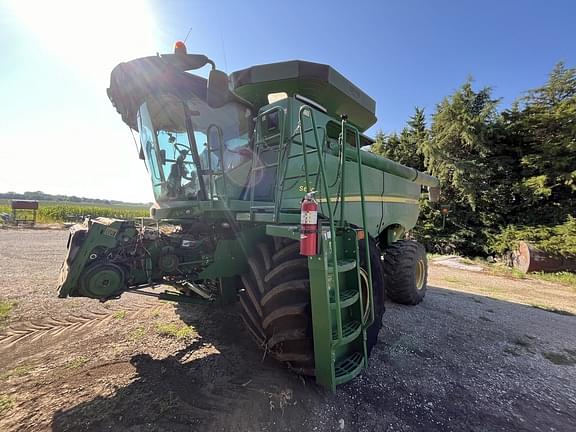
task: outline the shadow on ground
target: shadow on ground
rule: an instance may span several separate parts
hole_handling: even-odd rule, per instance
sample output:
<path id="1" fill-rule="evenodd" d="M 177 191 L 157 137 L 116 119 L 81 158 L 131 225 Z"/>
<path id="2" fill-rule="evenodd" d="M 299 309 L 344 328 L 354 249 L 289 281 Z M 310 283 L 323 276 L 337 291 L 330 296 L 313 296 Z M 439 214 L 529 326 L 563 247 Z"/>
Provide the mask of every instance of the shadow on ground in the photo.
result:
<path id="1" fill-rule="evenodd" d="M 182 350 L 161 360 L 145 354 L 134 355 L 130 362 L 134 370 L 134 380 L 110 397 L 99 397 L 53 415 L 53 431 L 93 431 L 112 430 L 149 431 L 342 430 L 504 430 L 527 431 L 576 429 L 576 365 L 576 319 L 512 303 L 432 287 L 423 303 L 415 308 L 390 304 L 384 318 L 384 326 L 368 370 L 355 380 L 340 387 L 335 395 L 299 378 L 256 350 L 233 310 L 202 309 L 197 306 L 177 306 L 182 319 L 197 329 L 201 337 Z M 566 363 L 552 361 L 545 353 L 557 353 Z"/>

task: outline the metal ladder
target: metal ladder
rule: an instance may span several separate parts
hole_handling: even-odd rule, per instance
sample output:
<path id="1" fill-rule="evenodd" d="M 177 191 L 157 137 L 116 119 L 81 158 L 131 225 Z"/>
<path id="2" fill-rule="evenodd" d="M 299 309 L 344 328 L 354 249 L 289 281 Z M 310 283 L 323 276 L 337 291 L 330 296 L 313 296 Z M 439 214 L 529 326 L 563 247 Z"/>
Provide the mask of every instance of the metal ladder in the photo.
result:
<path id="1" fill-rule="evenodd" d="M 308 257 L 312 311 L 316 382 L 334 391 L 337 385 L 348 381 L 358 375 L 367 365 L 366 331 L 374 319 L 374 309 L 368 235 L 366 231 L 366 217 L 364 193 L 362 178 L 359 131 L 343 118 L 340 145 L 339 171 L 341 169 L 341 183 L 338 194 L 340 205 L 340 216 L 336 223 L 326 177 L 322 149 L 319 141 L 313 110 L 304 104 L 299 111 L 299 128 L 302 144 L 302 154 L 304 165 L 306 190 L 310 190 L 310 178 L 306 138 L 305 117 L 309 119 L 313 130 L 315 152 L 318 162 L 318 174 L 320 182 L 320 200 L 325 206 L 327 218 L 323 223 L 320 239 L 320 255 Z M 346 192 L 345 187 L 345 147 L 348 130 L 354 133 L 358 155 L 358 179 L 360 187 L 361 206 L 363 227 L 353 228 L 344 220 Z M 365 272 L 361 270 L 359 239 L 365 239 Z M 362 284 L 363 280 L 367 287 L 368 299 L 363 299 Z M 364 310 L 365 303 L 369 305 L 368 310 Z"/>

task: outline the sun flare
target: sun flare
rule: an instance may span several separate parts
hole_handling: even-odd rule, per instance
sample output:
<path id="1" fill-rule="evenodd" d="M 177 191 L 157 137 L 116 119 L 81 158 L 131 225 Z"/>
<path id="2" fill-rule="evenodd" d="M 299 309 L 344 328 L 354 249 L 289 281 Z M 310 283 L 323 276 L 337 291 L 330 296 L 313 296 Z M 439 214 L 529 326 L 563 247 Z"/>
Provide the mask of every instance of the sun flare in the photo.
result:
<path id="1" fill-rule="evenodd" d="M 102 78 L 103 72 L 107 75 L 113 66 L 119 62 L 154 53 L 158 45 L 155 24 L 149 3 L 144 0 L 101 0 L 88 2 L 73 0 L 30 1 L 22 0 L 14 0 L 9 4 L 14 13 L 26 30 L 37 37 L 39 45 L 52 55 L 56 56 L 68 66 L 86 75 Z"/>

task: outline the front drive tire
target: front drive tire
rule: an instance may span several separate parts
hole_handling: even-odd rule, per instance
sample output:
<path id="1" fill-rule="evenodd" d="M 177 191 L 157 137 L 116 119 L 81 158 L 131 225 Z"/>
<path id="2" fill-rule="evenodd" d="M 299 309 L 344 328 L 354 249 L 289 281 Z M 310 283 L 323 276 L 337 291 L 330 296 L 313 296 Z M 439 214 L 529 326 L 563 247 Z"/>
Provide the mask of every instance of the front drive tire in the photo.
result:
<path id="1" fill-rule="evenodd" d="M 384 276 L 384 284 L 385 290 L 389 298 L 394 302 L 406 305 L 415 305 L 420 303 L 425 297 L 427 286 L 428 264 L 424 246 L 415 241 L 409 240 L 399 240 L 383 250 L 384 257 L 382 264 Z"/>
<path id="2" fill-rule="evenodd" d="M 247 329 L 259 346 L 265 349 L 276 360 L 287 363 L 296 372 L 303 375 L 314 375 L 314 350 L 312 334 L 312 323 L 310 299 L 310 284 L 308 270 L 308 259 L 299 254 L 299 243 L 294 241 L 286 241 L 282 239 L 278 241 L 261 243 L 248 260 L 250 271 L 241 276 L 245 289 L 240 293 L 241 315 Z M 366 331 L 368 354 L 377 342 L 384 311 L 384 288 L 382 270 L 380 264 L 380 253 L 374 241 L 370 239 L 370 255 L 372 274 L 375 318 L 373 323 Z M 361 268 L 365 267 L 365 254 L 361 252 Z M 364 242 L 359 242 L 360 250 L 364 252 Z"/>

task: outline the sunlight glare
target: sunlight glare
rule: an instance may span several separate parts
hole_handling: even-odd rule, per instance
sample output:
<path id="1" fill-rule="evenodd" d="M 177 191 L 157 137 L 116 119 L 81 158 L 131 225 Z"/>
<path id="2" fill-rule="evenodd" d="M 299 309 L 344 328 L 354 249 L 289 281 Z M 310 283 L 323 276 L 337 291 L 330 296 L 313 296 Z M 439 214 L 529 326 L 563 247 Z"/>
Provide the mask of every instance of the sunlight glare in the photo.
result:
<path id="1" fill-rule="evenodd" d="M 36 37 L 41 47 L 56 56 L 68 66 L 88 77 L 99 80 L 106 79 L 111 70 L 117 63 L 143 56 L 152 55 L 156 52 L 157 34 L 154 20 L 148 2 L 144 0 L 107 0 L 89 1 L 67 0 L 34 1 L 26 0 L 12 0 L 10 4 L 13 11 L 26 30 Z"/>

